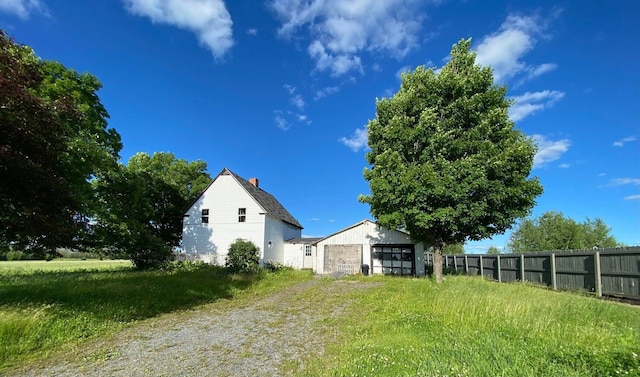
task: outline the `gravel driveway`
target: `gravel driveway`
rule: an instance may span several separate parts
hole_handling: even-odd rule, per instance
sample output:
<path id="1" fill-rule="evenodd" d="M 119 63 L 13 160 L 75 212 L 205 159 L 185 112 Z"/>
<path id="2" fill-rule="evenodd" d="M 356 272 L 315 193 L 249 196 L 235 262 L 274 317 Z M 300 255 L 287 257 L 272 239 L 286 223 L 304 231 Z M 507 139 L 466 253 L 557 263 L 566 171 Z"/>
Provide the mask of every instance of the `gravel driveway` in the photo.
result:
<path id="1" fill-rule="evenodd" d="M 78 355 L 74 355 L 67 360 L 59 358 L 37 367 L 13 372 L 15 376 L 267 376 L 285 376 L 302 367 L 305 359 L 321 357 L 325 344 L 336 337 L 331 327 L 331 320 L 340 316 L 349 305 L 349 294 L 374 287 L 372 283 L 322 279 L 314 279 L 247 303 L 240 307 L 236 305 L 209 305 L 190 311 L 171 314 L 130 327 L 110 338 L 88 346 Z"/>

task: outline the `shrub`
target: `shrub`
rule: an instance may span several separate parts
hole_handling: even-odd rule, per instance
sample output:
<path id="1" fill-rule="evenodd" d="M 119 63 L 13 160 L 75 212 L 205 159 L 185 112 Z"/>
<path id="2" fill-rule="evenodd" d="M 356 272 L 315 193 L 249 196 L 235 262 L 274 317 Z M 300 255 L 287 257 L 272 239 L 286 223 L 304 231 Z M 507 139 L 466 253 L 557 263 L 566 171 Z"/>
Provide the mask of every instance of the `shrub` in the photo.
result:
<path id="1" fill-rule="evenodd" d="M 254 272 L 258 271 L 260 258 L 259 253 L 259 248 L 249 240 L 238 239 L 230 246 L 226 260 L 226 267 L 233 272 Z"/>
<path id="2" fill-rule="evenodd" d="M 224 268 L 220 266 L 210 264 L 203 261 L 195 260 L 175 260 L 170 262 L 169 262 L 161 268 L 162 271 L 171 272 L 185 272 L 202 271 L 221 272 Z"/>
<path id="3" fill-rule="evenodd" d="M 289 270 L 293 270 L 293 268 L 289 266 L 285 266 L 284 264 L 270 260 L 268 260 L 268 261 L 264 263 L 264 269 L 268 270 L 270 272 L 276 272 Z"/>

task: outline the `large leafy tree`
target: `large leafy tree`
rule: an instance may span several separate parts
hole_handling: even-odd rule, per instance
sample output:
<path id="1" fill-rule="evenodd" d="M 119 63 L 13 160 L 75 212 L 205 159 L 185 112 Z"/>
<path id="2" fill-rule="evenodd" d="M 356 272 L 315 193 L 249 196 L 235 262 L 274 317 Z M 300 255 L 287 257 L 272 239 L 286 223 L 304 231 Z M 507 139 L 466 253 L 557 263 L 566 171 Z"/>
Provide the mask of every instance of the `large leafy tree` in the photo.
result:
<path id="1" fill-rule="evenodd" d="M 593 220 L 587 218 L 584 222 L 580 223 L 570 218 L 566 217 L 560 212 L 549 211 L 536 218 L 529 218 L 522 220 L 516 229 L 512 232 L 508 246 L 509 251 L 515 253 L 538 252 L 561 250 L 568 250 L 615 247 L 622 245 L 610 234 L 611 230 L 600 217 Z"/>
<path id="2" fill-rule="evenodd" d="M 139 269 L 157 268 L 172 258 L 172 250 L 179 245 L 182 227 L 182 216 L 186 208 L 204 189 L 211 179 L 206 170 L 206 163 L 201 161 L 188 162 L 177 158 L 171 153 L 156 153 L 151 156 L 145 153 L 138 153 L 129 160 L 127 165 L 121 165 L 94 180 L 93 184 L 100 200 L 100 205 L 97 214 L 96 234 L 107 251 L 128 256 Z"/>
<path id="3" fill-rule="evenodd" d="M 492 69 L 475 65 L 475 53 L 470 50 L 471 40 L 462 40 L 452 48 L 450 61 L 438 72 L 432 68 L 419 67 L 414 71 L 403 75 L 400 89 L 393 97 L 378 100 L 376 118 L 368 123 L 369 151 L 365 157 L 372 168 L 364 170 L 364 177 L 369 182 L 371 194 L 360 198 L 362 202 L 369 204 L 372 215 L 383 225 L 407 229 L 413 239 L 433 246 L 435 254 L 434 271 L 438 282 L 442 281 L 442 251 L 447 245 L 482 239 L 505 232 L 519 218 L 526 216 L 543 190 L 537 178 L 529 178 L 536 148 L 532 140 L 514 127 L 508 115 L 509 101 L 506 97 L 507 88 L 493 84 Z"/>
<path id="4" fill-rule="evenodd" d="M 35 254 L 43 255 L 56 247 L 70 244 L 81 225 L 76 211 L 81 203 L 69 186 L 65 163 L 61 157 L 67 149 L 66 142 L 67 134 L 66 123 L 78 121 L 82 115 L 67 97 L 43 98 L 38 93 L 45 80 L 43 65 L 30 48 L 17 44 L 0 30 L 0 242 L 25 249 Z"/>
<path id="5" fill-rule="evenodd" d="M 41 61 L 31 48 L 17 44 L 0 30 L 0 183 L 0 241 L 26 250 L 36 255 L 53 254 L 57 247 L 74 247 L 84 240 L 95 202 L 90 183 L 91 178 L 116 166 L 119 151 L 122 147 L 119 135 L 107 126 L 107 114 L 95 92 L 102 86 L 91 74 L 79 74 L 55 62 Z"/>

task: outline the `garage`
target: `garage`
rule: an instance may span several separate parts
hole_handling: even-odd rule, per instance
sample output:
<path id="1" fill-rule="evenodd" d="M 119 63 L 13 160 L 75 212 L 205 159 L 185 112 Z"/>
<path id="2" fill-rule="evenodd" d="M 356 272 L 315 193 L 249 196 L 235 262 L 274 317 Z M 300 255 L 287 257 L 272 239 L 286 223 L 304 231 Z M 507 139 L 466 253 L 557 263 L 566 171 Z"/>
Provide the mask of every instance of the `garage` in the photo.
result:
<path id="1" fill-rule="evenodd" d="M 424 247 L 422 243 L 414 243 L 406 232 L 388 228 L 369 220 L 362 221 L 319 240 L 313 244 L 315 257 L 314 266 L 314 271 L 319 274 L 346 273 L 351 274 L 360 272 L 363 264 L 369 266 L 369 273 L 407 276 L 421 276 L 425 275 L 424 256 Z"/>

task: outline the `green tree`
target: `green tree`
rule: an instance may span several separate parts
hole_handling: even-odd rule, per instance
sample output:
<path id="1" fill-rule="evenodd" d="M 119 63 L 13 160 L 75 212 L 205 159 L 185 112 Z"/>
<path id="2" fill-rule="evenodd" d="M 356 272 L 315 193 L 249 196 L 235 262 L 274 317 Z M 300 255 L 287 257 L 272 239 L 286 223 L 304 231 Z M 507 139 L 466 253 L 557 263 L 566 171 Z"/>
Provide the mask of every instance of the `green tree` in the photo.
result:
<path id="1" fill-rule="evenodd" d="M 236 239 L 236 241 L 230 245 L 226 259 L 226 267 L 235 272 L 256 272 L 259 267 L 259 262 L 260 258 L 259 253 L 259 248 L 250 241 L 240 239 Z"/>
<path id="2" fill-rule="evenodd" d="M 2 224 L 0 237 L 5 242 L 40 256 L 55 253 L 56 247 L 77 247 L 86 236 L 96 203 L 90 180 L 96 175 L 115 167 L 122 144 L 116 131 L 107 127 L 107 114 L 96 93 L 101 85 L 95 77 L 87 73 L 80 75 L 56 62 L 41 61 L 31 48 L 14 43 L 4 32 L 0 30 L 0 78 L 1 82 L 0 95 L 0 179 L 3 183 L 0 193 L 0 217 Z"/>
<path id="3" fill-rule="evenodd" d="M 488 254 L 496 255 L 501 253 L 500 249 L 494 246 L 492 246 L 488 248 L 486 252 Z"/>
<path id="4" fill-rule="evenodd" d="M 508 246 L 509 250 L 514 253 L 539 252 L 558 250 L 568 250 L 614 247 L 621 246 L 610 233 L 611 229 L 599 218 L 593 220 L 587 219 L 584 223 L 579 223 L 572 219 L 566 217 L 560 212 L 549 211 L 536 218 L 523 219 L 517 228 L 512 232 Z"/>
<path id="5" fill-rule="evenodd" d="M 383 225 L 394 228 L 401 227 L 407 230 L 414 240 L 433 246 L 435 254 L 434 271 L 438 282 L 442 282 L 442 251 L 447 245 L 482 239 L 505 232 L 519 218 L 527 215 L 542 191 L 537 178 L 528 178 L 536 149 L 533 140 L 515 128 L 508 116 L 510 102 L 506 97 L 506 88 L 494 84 L 491 68 L 475 65 L 475 54 L 470 49 L 471 40 L 462 40 L 452 48 L 450 61 L 438 72 L 431 68 L 418 67 L 415 71 L 403 75 L 400 89 L 393 97 L 378 100 L 376 118 L 368 123 L 369 151 L 365 157 L 372 168 L 364 170 L 364 177 L 370 183 L 371 195 L 359 197 L 362 202 L 369 204 L 372 215 Z"/>
<path id="6" fill-rule="evenodd" d="M 63 155 L 66 151 L 66 123 L 77 121 L 82 116 L 67 98 L 46 99 L 37 94 L 45 79 L 43 65 L 30 48 L 16 43 L 0 30 L 0 183 L 0 243 L 9 244 L 39 256 L 53 252 L 57 246 L 71 246 L 75 235 L 83 225 L 77 214 L 82 203 L 70 188 Z"/>
<path id="7" fill-rule="evenodd" d="M 454 244 L 447 244 L 447 245 L 443 247 L 442 253 L 444 254 L 451 255 L 456 255 L 465 254 L 464 245 L 461 243 L 456 243 Z"/>
<path id="8" fill-rule="evenodd" d="M 96 235 L 107 250 L 112 253 L 127 255 L 140 270 L 160 267 L 172 258 L 174 248 L 179 246 L 182 228 L 182 215 L 189 204 L 195 199 L 211 180 L 206 170 L 206 163 L 199 161 L 189 162 L 176 158 L 172 153 L 156 153 L 151 156 L 145 153 L 138 153 L 129 160 L 128 165 L 119 165 L 117 169 L 110 171 L 94 180 L 93 184 L 100 201 L 100 208 L 97 213 Z"/>

